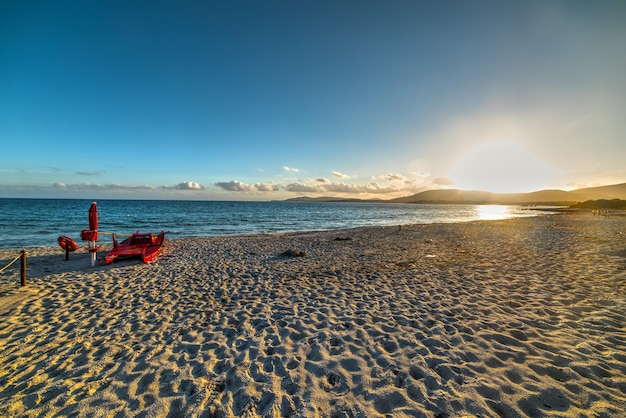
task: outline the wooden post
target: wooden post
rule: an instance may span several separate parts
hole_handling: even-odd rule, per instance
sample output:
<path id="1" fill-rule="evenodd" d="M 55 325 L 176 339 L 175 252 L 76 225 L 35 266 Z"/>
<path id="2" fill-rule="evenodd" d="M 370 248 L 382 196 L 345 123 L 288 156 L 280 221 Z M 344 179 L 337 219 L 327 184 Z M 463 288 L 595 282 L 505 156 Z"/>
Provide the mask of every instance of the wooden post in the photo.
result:
<path id="1" fill-rule="evenodd" d="M 26 250 L 23 250 L 21 256 L 21 287 L 26 286 Z"/>

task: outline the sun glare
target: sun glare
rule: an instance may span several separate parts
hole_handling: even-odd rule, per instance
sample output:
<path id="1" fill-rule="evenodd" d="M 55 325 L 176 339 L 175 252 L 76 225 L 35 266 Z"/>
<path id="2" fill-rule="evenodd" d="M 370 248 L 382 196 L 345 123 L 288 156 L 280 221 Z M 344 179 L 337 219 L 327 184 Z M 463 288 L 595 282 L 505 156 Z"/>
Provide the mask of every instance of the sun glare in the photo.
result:
<path id="1" fill-rule="evenodd" d="M 451 177 L 457 187 L 464 190 L 477 190 L 498 193 L 519 193 L 536 191 L 549 187 L 555 171 L 539 161 L 520 145 L 510 141 L 493 141 L 479 145 L 473 149 L 462 158 L 452 172 Z"/>
<path id="2" fill-rule="evenodd" d="M 478 207 L 478 213 L 479 219 L 484 220 L 499 220 L 507 218 L 511 216 L 508 213 L 508 207 L 501 205 L 482 205 Z"/>

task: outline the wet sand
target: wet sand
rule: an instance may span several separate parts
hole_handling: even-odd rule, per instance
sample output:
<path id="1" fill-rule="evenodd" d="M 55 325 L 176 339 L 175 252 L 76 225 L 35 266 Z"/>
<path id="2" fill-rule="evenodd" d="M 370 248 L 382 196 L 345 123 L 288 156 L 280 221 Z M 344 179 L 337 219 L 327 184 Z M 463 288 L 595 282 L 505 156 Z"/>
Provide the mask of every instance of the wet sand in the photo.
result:
<path id="1" fill-rule="evenodd" d="M 371 417 L 621 416 L 626 407 L 626 216 L 602 217 L 584 213 L 551 215 L 500 221 L 355 229 L 305 233 L 179 239 L 167 241 L 161 257 L 149 265 L 127 260 L 108 266 L 90 267 L 89 254 L 82 248 L 67 261 L 58 246 L 28 251 L 28 287 L 19 288 L 19 265 L 0 275 L 0 416 L 124 416 Z M 0 266 L 4 266 L 20 252 L 0 250 Z"/>

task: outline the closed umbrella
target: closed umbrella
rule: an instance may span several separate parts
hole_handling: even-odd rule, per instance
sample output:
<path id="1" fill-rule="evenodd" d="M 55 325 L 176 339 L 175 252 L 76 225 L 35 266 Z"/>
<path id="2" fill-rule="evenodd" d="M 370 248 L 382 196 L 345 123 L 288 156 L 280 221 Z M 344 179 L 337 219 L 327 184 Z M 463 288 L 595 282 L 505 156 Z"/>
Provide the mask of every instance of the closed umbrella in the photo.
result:
<path id="1" fill-rule="evenodd" d="M 98 239 L 98 215 L 97 206 L 96 202 L 93 202 L 90 207 L 89 212 L 89 229 L 88 248 L 91 254 L 91 267 L 95 266 L 97 248 L 95 247 L 95 243 Z"/>
<path id="2" fill-rule="evenodd" d="M 98 241 L 98 215 L 97 206 L 96 202 L 93 202 L 89 210 L 89 221 L 90 237 L 89 241 Z"/>

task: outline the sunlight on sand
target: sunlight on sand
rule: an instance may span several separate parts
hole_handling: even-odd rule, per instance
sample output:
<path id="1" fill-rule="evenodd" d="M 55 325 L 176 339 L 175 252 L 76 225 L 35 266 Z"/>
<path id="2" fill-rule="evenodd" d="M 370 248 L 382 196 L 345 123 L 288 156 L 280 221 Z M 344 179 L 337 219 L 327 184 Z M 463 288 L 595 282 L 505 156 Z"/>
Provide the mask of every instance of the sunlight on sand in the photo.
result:
<path id="1" fill-rule="evenodd" d="M 348 229 L 275 235 L 265 234 L 166 240 L 162 254 L 155 262 L 124 261 L 107 266 L 90 267 L 90 254 L 82 247 L 67 262 L 59 246 L 29 249 L 27 289 L 17 288 L 19 268 L 0 276 L 0 417 L 72 416 L 231 417 L 419 417 L 622 416 L 626 405 L 626 348 L 624 344 L 626 216 L 598 217 L 586 212 L 513 219 L 509 221 L 448 223 Z M 474 206 L 486 216 L 504 216 L 507 206 Z M 0 266 L 6 265 L 18 250 L 0 250 Z"/>

